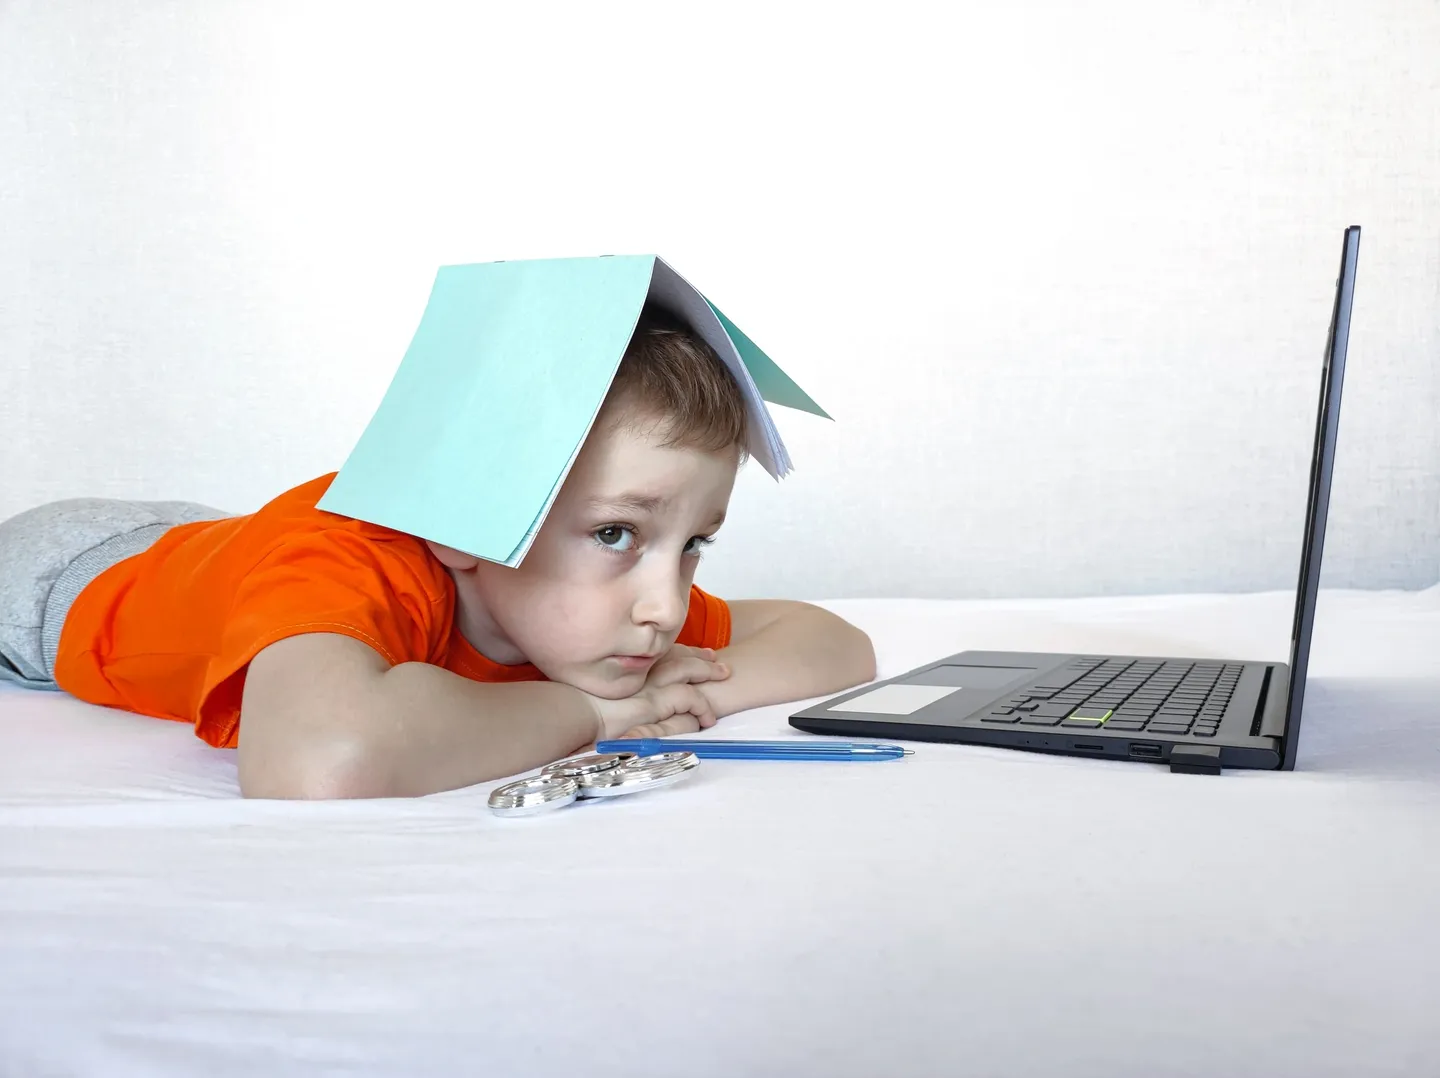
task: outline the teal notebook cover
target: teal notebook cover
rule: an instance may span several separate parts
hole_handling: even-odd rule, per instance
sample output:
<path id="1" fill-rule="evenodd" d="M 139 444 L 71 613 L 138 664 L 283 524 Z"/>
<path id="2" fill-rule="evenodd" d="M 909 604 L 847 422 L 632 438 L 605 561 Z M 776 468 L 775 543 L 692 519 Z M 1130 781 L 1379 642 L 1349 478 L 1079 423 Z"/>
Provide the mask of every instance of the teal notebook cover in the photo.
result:
<path id="1" fill-rule="evenodd" d="M 438 270 L 422 319 L 382 401 L 318 507 L 424 538 L 490 560 L 516 566 L 522 559 L 592 426 L 647 300 L 667 309 L 715 348 L 745 392 L 750 418 L 749 452 L 777 479 L 790 469 L 789 459 L 764 400 L 825 416 L 825 412 L 725 316 L 656 255 L 637 255 L 514 261 L 445 266 Z"/>

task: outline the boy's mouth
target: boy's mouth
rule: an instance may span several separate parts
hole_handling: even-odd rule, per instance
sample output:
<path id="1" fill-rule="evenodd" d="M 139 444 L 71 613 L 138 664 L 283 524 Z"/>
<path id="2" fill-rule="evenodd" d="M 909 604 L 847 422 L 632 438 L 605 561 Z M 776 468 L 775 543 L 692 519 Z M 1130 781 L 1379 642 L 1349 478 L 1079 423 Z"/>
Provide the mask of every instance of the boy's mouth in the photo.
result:
<path id="1" fill-rule="evenodd" d="M 627 671 L 637 671 L 647 669 L 656 661 L 659 655 L 613 655 L 609 657 Z"/>

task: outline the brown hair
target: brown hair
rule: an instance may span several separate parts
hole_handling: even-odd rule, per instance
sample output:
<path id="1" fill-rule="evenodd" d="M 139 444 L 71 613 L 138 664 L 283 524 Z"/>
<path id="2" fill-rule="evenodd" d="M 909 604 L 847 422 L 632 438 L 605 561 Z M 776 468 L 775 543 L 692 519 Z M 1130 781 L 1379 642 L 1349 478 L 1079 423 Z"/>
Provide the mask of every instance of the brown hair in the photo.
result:
<path id="1" fill-rule="evenodd" d="M 747 428 L 746 404 L 739 385 L 716 352 L 695 333 L 659 312 L 646 307 L 621 361 L 606 400 L 606 409 L 613 412 L 616 423 L 632 423 L 638 419 L 655 420 L 655 429 L 663 432 L 663 445 L 719 452 L 738 446 L 744 459 Z"/>

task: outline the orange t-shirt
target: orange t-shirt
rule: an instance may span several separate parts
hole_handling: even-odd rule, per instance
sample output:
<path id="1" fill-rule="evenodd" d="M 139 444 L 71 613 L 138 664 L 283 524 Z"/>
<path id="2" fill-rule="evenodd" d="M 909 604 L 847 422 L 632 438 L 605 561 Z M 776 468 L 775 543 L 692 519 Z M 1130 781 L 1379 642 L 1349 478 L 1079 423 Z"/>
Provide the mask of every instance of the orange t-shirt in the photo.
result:
<path id="1" fill-rule="evenodd" d="M 454 626 L 455 595 L 452 579 L 420 538 L 316 509 L 334 473 L 292 489 L 251 515 L 175 526 L 146 550 L 107 569 L 81 591 L 64 622 L 53 674 L 59 687 L 85 701 L 193 724 L 198 736 L 216 747 L 236 746 L 244 677 L 249 662 L 265 647 L 285 637 L 311 632 L 339 633 L 363 641 L 392 664 L 422 660 L 479 682 L 546 680 L 533 664 L 501 665 L 480 654 Z M 688 616 L 677 642 L 719 649 L 730 643 L 730 612 L 725 602 L 692 586 Z"/>

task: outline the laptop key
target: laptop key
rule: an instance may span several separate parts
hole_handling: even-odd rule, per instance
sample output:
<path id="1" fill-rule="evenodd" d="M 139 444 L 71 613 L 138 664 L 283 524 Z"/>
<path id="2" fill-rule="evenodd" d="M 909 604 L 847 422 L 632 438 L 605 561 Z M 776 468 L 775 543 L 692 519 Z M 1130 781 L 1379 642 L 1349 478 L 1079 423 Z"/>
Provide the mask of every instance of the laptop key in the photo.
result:
<path id="1" fill-rule="evenodd" d="M 1015 710 L 1025 712 L 1032 712 L 1036 710 L 1040 707 L 1040 703 L 1028 702 L 1017 704 Z"/>
<path id="2" fill-rule="evenodd" d="M 1027 725 L 1053 726 L 1060 723 L 1061 719 L 1056 716 L 1050 716 L 1031 713 L 1020 715 L 1020 723 Z"/>
<path id="3" fill-rule="evenodd" d="M 1003 713 L 992 712 L 981 717 L 983 722 L 1012 724 L 1020 721 L 1021 715 L 1013 712 Z"/>
<path id="4" fill-rule="evenodd" d="M 1048 678 L 1032 686 L 1032 689 L 1042 689 L 1057 692 L 1067 689 L 1079 678 L 1078 674 L 1072 677 L 1062 677 Z"/>

